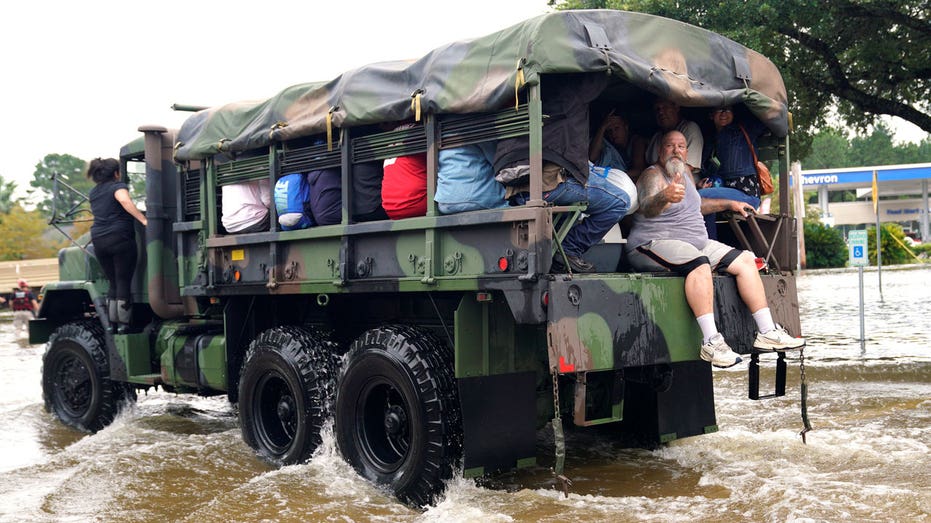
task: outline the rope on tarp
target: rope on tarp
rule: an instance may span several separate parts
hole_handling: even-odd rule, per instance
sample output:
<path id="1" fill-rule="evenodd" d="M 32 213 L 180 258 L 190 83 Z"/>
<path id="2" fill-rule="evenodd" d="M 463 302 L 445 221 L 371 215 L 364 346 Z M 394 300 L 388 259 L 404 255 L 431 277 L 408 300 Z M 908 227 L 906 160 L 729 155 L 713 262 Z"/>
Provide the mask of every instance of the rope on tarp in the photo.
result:
<path id="1" fill-rule="evenodd" d="M 269 132 L 269 139 L 274 141 L 275 135 L 277 130 L 284 128 L 288 126 L 288 122 L 278 120 L 272 127 Z"/>
<path id="2" fill-rule="evenodd" d="M 518 60 L 517 66 L 517 70 L 515 78 L 515 111 L 519 110 L 520 101 L 519 96 L 519 91 L 526 83 L 523 67 L 526 62 L 526 58 L 522 58 Z"/>
<path id="3" fill-rule="evenodd" d="M 422 96 L 424 93 L 424 89 L 416 89 L 411 95 L 411 110 L 414 114 L 415 122 L 421 121 L 421 110 Z"/>

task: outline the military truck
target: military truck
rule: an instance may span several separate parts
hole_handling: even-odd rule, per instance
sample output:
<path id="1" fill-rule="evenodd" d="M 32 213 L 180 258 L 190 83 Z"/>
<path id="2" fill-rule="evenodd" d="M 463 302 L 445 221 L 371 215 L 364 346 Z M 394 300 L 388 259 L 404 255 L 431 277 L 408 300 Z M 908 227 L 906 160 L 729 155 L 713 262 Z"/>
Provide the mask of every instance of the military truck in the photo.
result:
<path id="1" fill-rule="evenodd" d="M 795 279 L 795 230 L 787 202 L 787 97 L 779 71 L 761 55 L 719 35 L 661 17 L 607 10 L 548 13 L 487 36 L 444 46 L 415 61 L 380 63 L 351 70 L 333 80 L 290 86 L 268 100 L 206 108 L 193 113 L 178 131 L 152 125 L 140 127 L 141 136 L 119 150 L 124 172 L 144 171 L 147 227 L 136 226 L 140 255 L 134 279 L 131 334 L 114 334 L 105 313 L 108 284 L 86 239 L 60 252 L 60 281 L 46 286 L 38 318 L 30 324 L 31 343 L 47 343 L 42 376 L 45 407 L 65 424 L 90 433 L 104 428 L 138 391 L 158 387 L 170 392 L 224 396 L 237 405 L 244 440 L 263 460 L 280 465 L 305 462 L 321 443 L 321 428 L 332 418 L 339 451 L 358 472 L 415 506 L 431 503 L 454 472 L 470 477 L 553 461 L 548 451 L 538 451 L 536 433 L 551 426 L 555 432 L 556 472 L 562 468 L 564 424 L 646 446 L 717 431 L 711 366 L 699 358 L 700 332 L 686 302 L 681 276 L 627 271 L 619 239 L 607 239 L 585 254 L 599 268 L 596 274 L 550 274 L 552 260 L 569 228 L 584 216 L 585 204 L 550 206 L 542 198 L 542 138 L 553 115 L 542 113 L 540 85 L 547 76 L 571 74 L 608 75 L 610 84 L 596 103 L 625 108 L 637 124 L 651 124 L 650 99 L 660 95 L 702 112 L 722 104 L 741 105 L 767 126 L 771 135 L 759 152 L 765 160 L 779 159 L 782 214 L 730 220 L 730 241 L 766 260 L 762 276 L 775 319 L 795 335 L 800 335 Z M 267 233 L 227 234 L 218 220 L 223 186 L 323 168 L 341 169 L 341 224 L 282 231 L 272 208 Z M 529 136 L 530 200 L 523 206 L 440 215 L 434 200 L 439 150 L 518 136 Z M 402 220 L 355 221 L 354 169 L 361 164 L 419 152 L 427 155 L 427 214 Z M 729 345 L 749 355 L 755 327 L 730 275 L 715 277 L 717 322 Z M 758 357 L 752 355 L 750 397 L 759 397 Z M 779 356 L 776 389 L 785 393 L 785 360 Z M 412 126 L 387 131 L 383 123 L 411 120 Z"/>

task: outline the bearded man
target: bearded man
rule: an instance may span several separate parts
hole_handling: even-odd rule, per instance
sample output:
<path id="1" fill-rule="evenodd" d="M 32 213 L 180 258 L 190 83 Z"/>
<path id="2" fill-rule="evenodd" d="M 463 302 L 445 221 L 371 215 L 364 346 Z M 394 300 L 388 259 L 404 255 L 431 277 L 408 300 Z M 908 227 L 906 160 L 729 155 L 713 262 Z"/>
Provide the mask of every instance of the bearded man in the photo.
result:
<path id="1" fill-rule="evenodd" d="M 700 357 L 719 369 L 733 366 L 743 360 L 728 345 L 717 329 L 713 313 L 713 291 L 712 270 L 735 275 L 739 294 L 752 314 L 759 330 L 752 347 L 761 351 L 781 351 L 802 348 L 805 344 L 805 339 L 792 337 L 780 326 L 774 323 L 766 300 L 764 288 L 753 255 L 708 238 L 702 215 L 713 212 L 732 211 L 745 216 L 753 210 L 742 202 L 717 199 L 702 199 L 697 192 L 687 163 L 688 151 L 686 137 L 679 131 L 671 131 L 663 135 L 657 163 L 644 170 L 637 183 L 640 206 L 634 217 L 626 248 L 628 262 L 634 270 L 654 272 L 670 271 L 685 277 L 685 292 L 687 301 L 701 329 L 703 338 Z"/>

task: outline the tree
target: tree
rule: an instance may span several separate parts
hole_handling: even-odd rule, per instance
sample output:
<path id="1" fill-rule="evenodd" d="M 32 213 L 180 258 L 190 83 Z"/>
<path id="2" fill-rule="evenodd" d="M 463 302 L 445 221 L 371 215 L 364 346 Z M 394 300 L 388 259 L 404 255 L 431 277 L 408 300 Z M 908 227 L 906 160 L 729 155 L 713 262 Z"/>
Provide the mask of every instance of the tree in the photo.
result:
<path id="1" fill-rule="evenodd" d="M 11 210 L 13 205 L 17 203 L 19 199 L 18 198 L 14 199 L 13 194 L 16 188 L 16 183 L 13 181 L 4 181 L 1 175 L 0 178 L 0 214 L 8 214 Z"/>
<path id="2" fill-rule="evenodd" d="M 884 124 L 878 124 L 869 135 L 863 135 L 852 138 L 850 142 L 851 147 L 847 157 L 852 166 L 888 165 L 899 163 L 899 156 L 893 143 L 891 130 Z"/>
<path id="3" fill-rule="evenodd" d="M 850 143 L 844 133 L 834 128 L 826 128 L 814 134 L 810 154 L 800 162 L 805 169 L 822 169 L 846 167 L 850 165 L 847 155 L 850 148 Z"/>
<path id="4" fill-rule="evenodd" d="M 908 143 L 902 146 L 902 152 L 903 158 L 901 163 L 905 164 L 912 163 L 925 163 L 931 161 L 931 135 L 930 135 L 918 143 Z"/>
<path id="5" fill-rule="evenodd" d="M 53 179 L 53 174 L 58 176 L 59 181 L 66 183 L 84 195 L 88 194 L 94 183 L 85 176 L 87 164 L 84 160 L 67 154 L 48 154 L 36 166 L 34 178 L 29 185 L 34 188 L 27 192 L 35 199 L 39 199 L 36 203 L 37 208 L 45 217 L 51 217 L 52 213 Z M 59 213 L 66 212 L 82 202 L 83 197 L 67 189 L 60 182 L 59 189 L 59 199 L 54 203 Z M 85 201 L 83 208 L 89 208 Z"/>
<path id="6" fill-rule="evenodd" d="M 805 169 L 817 169 L 870 166 L 877 165 L 892 165 L 928 162 L 931 158 L 931 136 L 918 144 L 910 143 L 899 145 L 893 143 L 891 130 L 885 124 L 878 124 L 869 135 L 860 135 L 848 140 L 841 131 L 830 128 L 818 132 L 814 135 L 810 154 L 801 161 Z"/>
<path id="7" fill-rule="evenodd" d="M 645 12 L 680 20 L 724 35 L 767 56 L 782 72 L 790 98 L 790 106 L 797 132 L 793 136 L 792 150 L 800 157 L 806 157 L 812 133 L 826 122 L 827 115 L 834 108 L 847 125 L 864 130 L 880 115 L 897 116 L 931 133 L 931 25 L 929 21 L 931 6 L 926 0 L 835 0 L 828 2 L 808 0 L 753 0 L 731 1 L 708 0 L 549 0 L 558 9 L 585 8 L 609 8 Z"/>
<path id="8" fill-rule="evenodd" d="M 44 237 L 47 228 L 46 221 L 39 211 L 25 211 L 20 204 L 16 203 L 12 207 L 9 213 L 4 215 L 0 227 L 0 260 L 15 260 L 54 257 L 62 242 L 53 241 Z"/>

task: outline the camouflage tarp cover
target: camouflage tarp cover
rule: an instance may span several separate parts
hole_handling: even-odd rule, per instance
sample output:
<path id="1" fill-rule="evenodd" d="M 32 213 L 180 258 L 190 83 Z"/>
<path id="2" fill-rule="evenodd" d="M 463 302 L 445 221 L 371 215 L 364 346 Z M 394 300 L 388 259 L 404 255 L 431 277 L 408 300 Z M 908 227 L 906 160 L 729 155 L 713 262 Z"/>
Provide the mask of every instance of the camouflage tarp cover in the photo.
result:
<path id="1" fill-rule="evenodd" d="M 423 112 L 444 113 L 471 113 L 497 110 L 515 103 L 515 88 L 520 63 L 526 85 L 539 83 L 540 75 L 554 73 L 609 72 L 648 92 L 671 98 L 684 106 L 713 106 L 742 102 L 778 136 L 786 136 L 788 125 L 786 88 L 776 67 L 762 55 L 713 32 L 673 20 L 645 14 L 609 10 L 583 10 L 545 14 L 484 37 L 452 43 L 436 49 L 418 60 L 378 63 L 351 70 L 330 81 L 294 85 L 262 102 L 240 102 L 201 111 L 191 116 L 182 126 L 175 158 L 182 161 L 207 157 L 221 150 L 238 151 L 267 146 L 272 142 L 327 132 L 326 115 L 332 111 L 332 127 L 347 127 L 412 118 L 412 94 L 420 91 Z"/>

